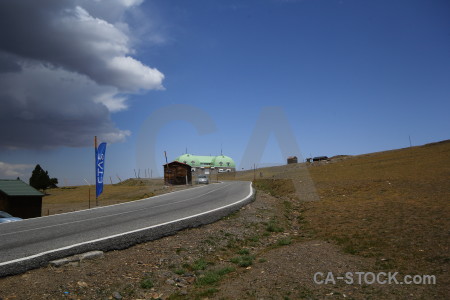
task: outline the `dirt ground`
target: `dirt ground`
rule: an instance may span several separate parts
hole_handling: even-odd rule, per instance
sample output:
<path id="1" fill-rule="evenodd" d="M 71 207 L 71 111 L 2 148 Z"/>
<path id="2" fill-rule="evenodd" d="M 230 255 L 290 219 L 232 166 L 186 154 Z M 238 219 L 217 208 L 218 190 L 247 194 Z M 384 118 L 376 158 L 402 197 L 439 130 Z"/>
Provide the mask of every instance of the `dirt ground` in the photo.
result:
<path id="1" fill-rule="evenodd" d="M 427 299 L 446 299 L 450 293 L 449 267 L 450 225 L 450 141 L 430 145 L 350 157 L 339 157 L 329 161 L 309 165 L 299 164 L 258 170 L 261 174 L 254 184 L 257 189 L 256 200 L 239 211 L 215 223 L 198 228 L 184 230 L 175 235 L 135 246 L 125 250 L 105 253 L 106 257 L 57 268 L 47 267 L 0 279 L 0 299 L 9 299 Z M 318 272 L 324 273 L 317 278 L 324 280 L 328 274 L 338 277 L 350 272 L 356 277 L 356 272 L 397 272 L 400 282 L 404 275 L 435 275 L 437 284 L 358 284 L 355 279 L 352 285 L 338 279 L 321 284 L 314 283 L 314 275 Z M 302 192 L 296 188 L 296 182 L 304 183 L 311 179 L 320 201 L 303 201 Z M 253 180 L 254 172 L 239 172 L 235 178 Z"/>

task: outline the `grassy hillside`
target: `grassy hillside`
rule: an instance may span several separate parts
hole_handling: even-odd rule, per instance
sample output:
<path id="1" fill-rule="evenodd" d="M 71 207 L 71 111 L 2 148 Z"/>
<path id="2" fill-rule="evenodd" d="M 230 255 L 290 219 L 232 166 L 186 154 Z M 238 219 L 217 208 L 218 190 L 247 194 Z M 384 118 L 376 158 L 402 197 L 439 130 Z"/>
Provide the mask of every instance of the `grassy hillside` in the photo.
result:
<path id="1" fill-rule="evenodd" d="M 279 197 L 287 197 L 301 201 L 305 199 L 305 191 L 299 188 L 298 182 L 310 180 L 313 184 L 319 201 L 303 202 L 303 217 L 316 237 L 337 242 L 348 253 L 374 258 L 378 267 L 384 270 L 400 270 L 417 274 L 444 274 L 448 268 L 450 260 L 450 239 L 449 235 L 450 221 L 450 140 L 442 142 L 402 149 L 355 156 L 339 157 L 328 162 L 290 165 L 256 170 L 255 186 Z M 236 174 L 236 179 L 253 180 L 254 174 L 252 170 Z"/>
<path id="2" fill-rule="evenodd" d="M 376 258 L 380 269 L 400 269 L 406 272 L 441 274 L 447 269 L 450 261 L 449 251 L 450 205 L 450 140 L 423 146 L 357 156 L 338 162 L 309 168 L 311 176 L 317 188 L 321 201 L 305 204 L 305 217 L 319 237 L 334 240 L 341 244 L 347 252 Z"/>

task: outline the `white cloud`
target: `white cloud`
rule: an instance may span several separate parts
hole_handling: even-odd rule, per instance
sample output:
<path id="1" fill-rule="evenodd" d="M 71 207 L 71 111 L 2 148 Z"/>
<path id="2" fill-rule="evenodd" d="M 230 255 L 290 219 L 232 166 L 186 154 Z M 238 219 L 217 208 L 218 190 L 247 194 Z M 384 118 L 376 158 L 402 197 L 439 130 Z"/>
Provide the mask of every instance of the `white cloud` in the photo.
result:
<path id="1" fill-rule="evenodd" d="M 115 57 L 109 60 L 109 66 L 113 74 L 121 74 L 121 76 L 116 78 L 111 78 L 110 80 L 115 82 L 115 86 L 120 87 L 125 90 L 129 89 L 133 90 L 144 89 L 152 89 L 159 90 L 164 89 L 161 83 L 164 78 L 164 75 L 156 69 L 149 68 L 131 57 L 128 56 L 124 57 Z"/>
<path id="2" fill-rule="evenodd" d="M 142 0 L 117 0 L 118 2 L 123 4 L 124 6 L 128 7 L 132 6 L 139 5 L 144 1 Z"/>
<path id="3" fill-rule="evenodd" d="M 53 63 L 58 64 L 88 76 L 99 84 L 115 86 L 124 91 L 136 91 L 140 89 L 162 89 L 163 74 L 156 69 L 148 67 L 130 56 L 134 51 L 131 46 L 128 36 L 117 27 L 110 23 L 92 16 L 82 7 L 78 6 L 72 9 L 66 9 L 65 13 L 61 19 L 57 19 L 51 26 L 50 30 L 62 39 L 69 38 L 77 43 L 66 41 L 67 43 L 72 44 L 70 57 L 66 56 L 54 60 Z M 95 60 L 95 65 L 89 62 Z M 84 62 L 79 59 L 84 58 Z"/>
<path id="4" fill-rule="evenodd" d="M 0 178 L 7 179 L 12 178 L 16 178 L 22 176 L 28 176 L 30 175 L 33 168 L 33 165 L 25 164 L 11 164 L 3 162 L 0 161 Z"/>
<path id="5" fill-rule="evenodd" d="M 121 97 L 117 95 L 117 90 L 112 90 L 112 91 L 101 94 L 94 98 L 94 102 L 101 103 L 107 107 L 110 112 L 116 112 L 127 109 L 128 107 L 126 104 L 127 98 L 125 97 Z"/>

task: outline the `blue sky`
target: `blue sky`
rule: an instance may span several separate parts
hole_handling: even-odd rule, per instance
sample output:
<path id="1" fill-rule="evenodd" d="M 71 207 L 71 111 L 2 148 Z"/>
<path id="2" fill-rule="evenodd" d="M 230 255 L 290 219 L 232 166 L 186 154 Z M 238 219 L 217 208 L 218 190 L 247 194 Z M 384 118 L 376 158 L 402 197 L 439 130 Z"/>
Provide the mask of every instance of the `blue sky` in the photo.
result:
<path id="1" fill-rule="evenodd" d="M 23 52 L 19 47 L 1 44 L 0 49 L 18 61 L 49 61 L 67 74 L 84 74 L 96 83 L 91 94 L 70 96 L 70 105 L 89 97 L 109 108 L 98 112 L 106 121 L 100 124 L 93 124 L 94 129 L 85 136 L 94 135 L 96 125 L 109 130 L 97 134 L 109 142 L 106 153 L 106 177 L 117 183 L 117 175 L 123 178 L 134 177 L 134 169 L 158 168 L 164 161 L 163 151 L 166 150 L 170 160 L 185 152 L 203 155 L 223 153 L 234 158 L 241 168 L 255 164 L 285 163 L 274 135 L 269 140 L 260 162 L 241 161 L 263 107 L 280 106 L 290 126 L 285 130 L 293 134 L 302 153 L 291 153 L 308 157 L 311 155 L 361 154 L 409 146 L 409 135 L 414 145 L 449 139 L 450 119 L 450 3 L 448 1 L 131 1 L 133 5 L 128 6 L 117 0 L 118 14 L 106 14 L 101 6 L 92 8 L 85 1 L 73 1 L 85 14 L 75 14 L 111 23 L 123 36 L 116 32 L 101 32 L 118 38 L 129 37 L 124 44 L 129 49 L 120 55 L 134 58 L 120 61 L 122 68 L 129 68 L 129 73 L 114 73 L 113 65 L 104 61 L 103 50 L 89 48 L 89 51 L 97 51 L 105 72 L 94 71 L 89 66 Z M 27 180 L 33 166 L 39 162 L 52 176 L 57 177 L 62 185 L 83 184 L 83 177 L 92 182 L 94 177 L 93 146 L 88 146 L 87 138 L 79 141 L 75 137 L 67 141 L 59 136 L 91 121 L 72 116 L 70 127 L 66 124 L 67 111 L 55 109 L 52 126 L 61 124 L 61 131 L 52 131 L 42 139 L 48 147 L 34 143 L 22 143 L 16 139 L 0 149 L 0 171 L 3 178 L 19 175 Z M 170 119 L 171 112 L 180 113 L 180 104 L 208 113 L 216 127 L 205 121 L 210 133 L 200 135 L 189 120 L 198 117 L 187 110 L 184 120 L 173 121 L 160 128 L 154 148 L 157 166 L 141 165 L 136 153 L 144 122 L 162 112 Z M 20 119 L 14 119 L 7 126 L 13 132 Z M 110 95 L 109 100 L 98 100 L 98 95 Z M 45 50 L 66 53 L 55 46 Z M 276 128 L 280 122 L 269 120 Z M 145 79 L 141 82 L 138 75 L 142 73 Z M 28 71 L 21 62 L 22 72 Z M 79 114 L 84 117 L 91 109 Z M 20 20 L 12 24 L 19 27 Z"/>

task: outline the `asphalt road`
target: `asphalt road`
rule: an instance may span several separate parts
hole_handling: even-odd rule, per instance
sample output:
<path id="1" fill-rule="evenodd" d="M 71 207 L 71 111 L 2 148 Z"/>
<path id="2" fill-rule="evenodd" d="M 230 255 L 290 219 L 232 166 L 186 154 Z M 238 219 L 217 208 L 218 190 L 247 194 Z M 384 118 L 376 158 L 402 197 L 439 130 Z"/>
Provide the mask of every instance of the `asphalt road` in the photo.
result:
<path id="1" fill-rule="evenodd" d="M 181 229 L 210 223 L 219 219 L 238 209 L 253 200 L 253 190 L 250 182 L 226 182 L 218 184 L 212 184 L 132 202 L 51 216 L 31 219 L 10 223 L 0 224 L 0 276 L 4 276 L 18 273 L 45 265 L 51 260 L 92 250 L 105 250 L 122 249 L 137 243 L 155 239 L 164 236 L 172 234 Z"/>

